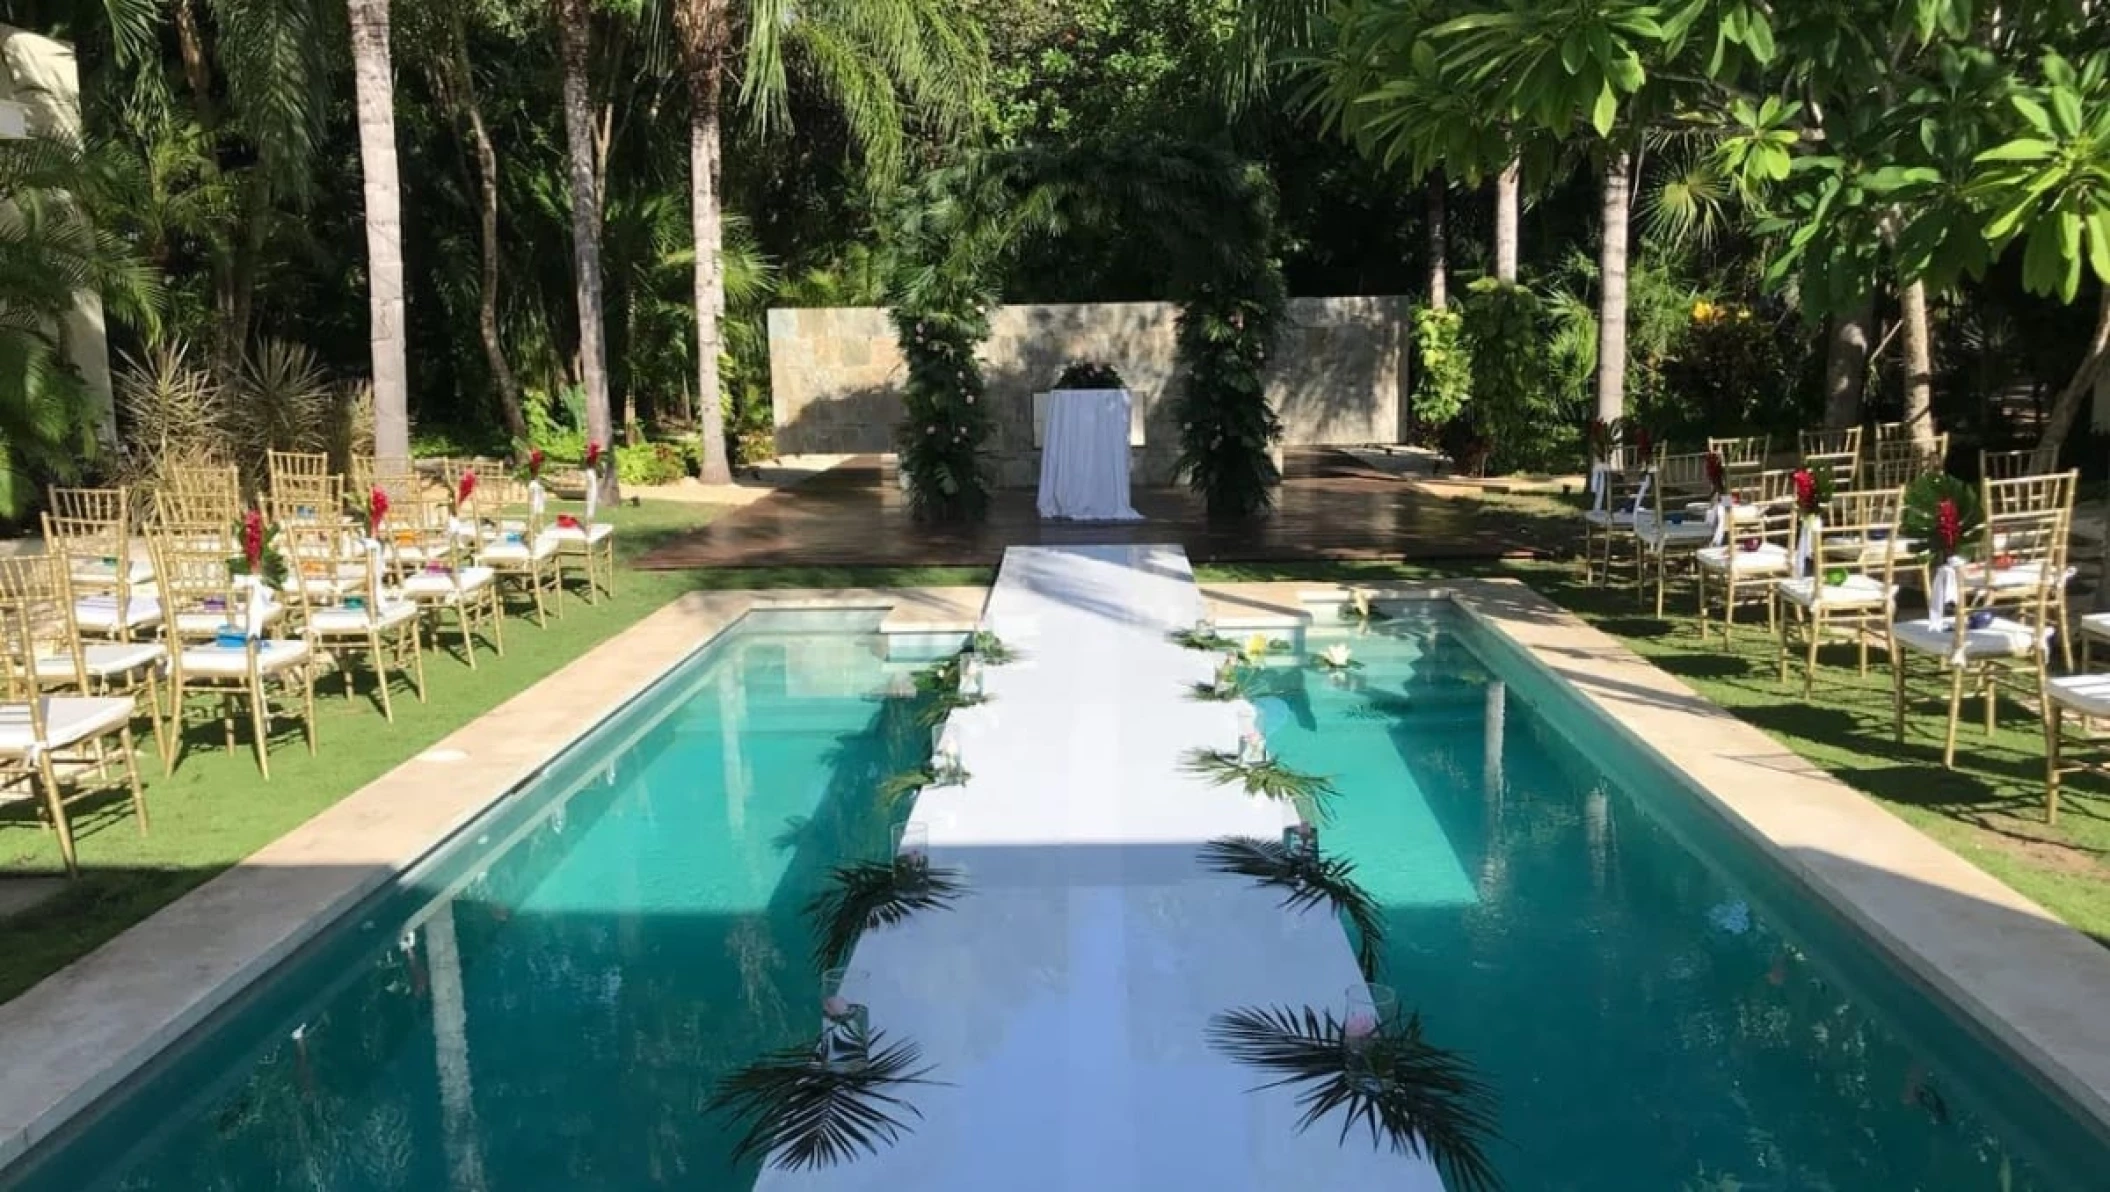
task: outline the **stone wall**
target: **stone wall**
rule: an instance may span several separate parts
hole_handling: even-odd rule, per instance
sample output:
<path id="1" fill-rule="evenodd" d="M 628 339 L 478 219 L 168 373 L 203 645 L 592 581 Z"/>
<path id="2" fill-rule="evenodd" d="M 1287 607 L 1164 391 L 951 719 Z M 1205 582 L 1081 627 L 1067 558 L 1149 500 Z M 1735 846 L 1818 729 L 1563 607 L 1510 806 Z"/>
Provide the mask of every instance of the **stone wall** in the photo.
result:
<path id="1" fill-rule="evenodd" d="M 1134 475 L 1140 484 L 1168 484 L 1179 448 L 1170 404 L 1177 391 L 1175 349 L 1176 307 L 1166 303 L 1005 306 L 993 313 L 990 336 L 980 350 L 995 427 L 989 450 L 999 484 L 1029 487 L 1037 476 L 1038 452 L 1033 439 L 1032 394 L 1048 389 L 1066 362 L 1079 359 L 1107 360 L 1120 371 L 1143 412 L 1144 446 L 1134 448 Z M 1293 299 L 1268 377 L 1268 397 L 1282 414 L 1288 445 L 1393 442 L 1399 440 L 1407 385 L 1405 300 L 1391 297 Z M 905 369 L 884 310 L 869 308 L 772 309 L 768 319 L 777 446 L 783 454 L 890 452 Z"/>

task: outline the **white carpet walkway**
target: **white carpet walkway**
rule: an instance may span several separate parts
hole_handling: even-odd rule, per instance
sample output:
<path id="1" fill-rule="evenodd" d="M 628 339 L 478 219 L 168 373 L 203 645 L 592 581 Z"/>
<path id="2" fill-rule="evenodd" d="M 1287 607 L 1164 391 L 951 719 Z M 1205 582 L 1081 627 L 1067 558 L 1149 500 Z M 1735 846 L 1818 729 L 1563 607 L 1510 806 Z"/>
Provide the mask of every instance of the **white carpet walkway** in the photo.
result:
<path id="1" fill-rule="evenodd" d="M 863 938 L 852 962 L 864 980 L 847 991 L 869 1006 L 874 1028 L 919 1043 L 942 1086 L 906 1090 L 923 1117 L 911 1135 L 877 1155 L 813 1173 L 765 1172 L 759 1189 L 1075 1192 L 1440 1190 L 1434 1167 L 1375 1148 L 1365 1133 L 1339 1142 L 1337 1122 L 1299 1134 L 1292 1092 L 1247 1092 L 1270 1077 L 1210 1051 L 1203 1036 L 1211 1014 L 1240 1006 L 1308 1005 L 1340 1013 L 1347 988 L 1360 981 L 1348 937 L 1329 912 L 1284 912 L 1275 893 L 1199 867 L 1196 848 L 1214 837 L 1238 834 L 1276 838 L 1294 814 L 1285 806 L 1189 777 L 1179 766 L 1189 748 L 1235 746 L 1235 715 L 1226 705 L 1189 700 L 1188 685 L 1210 676 L 1215 659 L 1171 644 L 1166 634 L 1197 619 L 1203 603 L 1178 547 L 1011 548 L 986 610 L 989 624 L 1023 659 L 987 672 L 988 703 L 956 714 L 968 784 L 923 793 L 914 817 L 929 826 L 934 864 L 964 869 L 969 892 L 952 910 L 927 912 Z"/>

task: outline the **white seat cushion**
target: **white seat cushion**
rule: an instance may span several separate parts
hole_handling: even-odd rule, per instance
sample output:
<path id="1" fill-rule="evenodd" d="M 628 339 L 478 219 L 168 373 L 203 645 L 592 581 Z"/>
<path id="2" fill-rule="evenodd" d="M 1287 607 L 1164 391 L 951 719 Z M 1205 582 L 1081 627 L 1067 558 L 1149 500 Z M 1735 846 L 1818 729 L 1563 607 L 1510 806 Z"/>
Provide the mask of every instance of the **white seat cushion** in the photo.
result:
<path id="1" fill-rule="evenodd" d="M 239 677 L 247 673 L 247 650 L 241 647 L 226 647 L 215 645 L 185 646 L 181 652 L 181 667 L 189 675 L 211 678 Z M 260 673 L 269 674 L 306 662 L 310 654 L 308 643 L 297 639 L 267 639 L 257 642 L 257 662 Z"/>
<path id="2" fill-rule="evenodd" d="M 407 598 L 421 602 L 451 603 L 459 593 L 473 593 L 494 582 L 495 573 L 491 568 L 482 566 L 460 567 L 454 575 L 420 571 L 404 578 L 401 591 Z"/>
<path id="3" fill-rule="evenodd" d="M 574 548 L 586 545 L 598 545 L 611 535 L 615 527 L 609 523 L 597 522 L 576 527 L 554 526 L 545 532 L 546 536 L 554 540 L 561 546 Z"/>
<path id="4" fill-rule="evenodd" d="M 100 678 L 124 673 L 161 662 L 167 656 L 164 647 L 157 643 L 85 643 L 82 649 L 84 666 L 88 676 Z M 35 668 L 39 679 L 72 679 L 74 662 L 70 656 L 52 655 L 36 659 Z"/>
<path id="5" fill-rule="evenodd" d="M 1633 524 L 1635 534 L 1653 548 L 1667 545 L 1692 546 L 1705 544 L 1713 539 L 1713 530 L 1700 518 L 1688 518 L 1679 523 L 1658 522 L 1652 513 L 1637 515 Z"/>
<path id="6" fill-rule="evenodd" d="M 2097 613 L 2084 616 L 2079 620 L 2079 631 L 2085 635 L 2110 640 L 2110 613 Z"/>
<path id="7" fill-rule="evenodd" d="M 1774 543 L 1761 543 L 1756 550 L 1746 551 L 1735 545 L 1705 547 L 1697 552 L 1695 558 L 1700 568 L 1715 572 L 1731 570 L 1740 575 L 1782 574 L 1790 570 L 1790 560 L 1786 548 Z"/>
<path id="8" fill-rule="evenodd" d="M 479 552 L 479 559 L 488 563 L 519 565 L 549 560 L 557 553 L 558 545 L 556 540 L 546 533 L 539 536 L 531 543 L 500 540 L 485 544 Z"/>
<path id="9" fill-rule="evenodd" d="M 1754 524 L 1764 521 L 1765 510 L 1762 506 L 1753 504 L 1739 504 L 1732 507 L 1732 524 Z M 1712 506 L 1712 502 L 1689 502 L 1685 509 L 1689 517 L 1704 520 L 1708 511 Z"/>
<path id="10" fill-rule="evenodd" d="M 309 617 L 308 624 L 313 631 L 326 635 L 363 635 L 375 629 L 393 628 L 416 616 L 416 606 L 408 601 L 392 601 L 385 604 L 378 611 L 370 609 L 328 608 L 314 610 Z"/>
<path id="11" fill-rule="evenodd" d="M 240 607 L 232 612 L 210 609 L 179 613 L 174 626 L 178 635 L 187 638 L 209 637 L 215 635 L 224 627 L 232 626 L 237 629 L 247 629 L 248 610 Z M 285 609 L 283 605 L 265 602 L 262 609 L 260 629 L 268 629 L 282 619 Z"/>
<path id="12" fill-rule="evenodd" d="M 1842 584 L 1825 584 L 1819 589 L 1816 577 L 1792 578 L 1779 580 L 1779 590 L 1783 597 L 1804 608 L 1876 608 L 1889 606 L 1895 594 L 1894 588 L 1871 576 L 1851 573 Z"/>
<path id="13" fill-rule="evenodd" d="M 1968 630 L 1964 639 L 1964 653 L 1968 659 L 2025 656 L 2042 647 L 2049 637 L 2049 630 L 2033 630 L 2028 626 L 2008 618 L 1994 617 L 1985 628 Z M 1954 628 L 1947 620 L 1931 627 L 1923 617 L 1894 622 L 1893 632 L 1900 645 L 1921 652 L 1947 656 L 1955 650 Z"/>
<path id="14" fill-rule="evenodd" d="M 46 738 L 41 744 L 46 749 L 64 748 L 116 730 L 129 722 L 135 710 L 134 700 L 124 697 L 46 697 L 42 701 Z M 39 744 L 34 737 L 30 706 L 26 703 L 0 705 L 0 755 L 22 757 Z"/>
<path id="15" fill-rule="evenodd" d="M 105 585 L 114 583 L 120 574 L 117 560 L 76 559 L 69 570 L 74 582 L 86 585 Z M 125 569 L 128 581 L 134 585 L 150 582 L 153 578 L 154 573 L 151 561 L 143 558 L 132 559 Z"/>
<path id="16" fill-rule="evenodd" d="M 2110 718 L 2110 674 L 2090 673 L 2055 677 L 2048 681 L 2047 695 L 2054 702 L 2089 716 Z"/>
<path id="17" fill-rule="evenodd" d="M 1989 578 L 1983 568 L 1975 566 L 1965 568 L 1964 581 L 1966 587 L 1984 585 L 1989 581 L 1991 587 L 1997 591 L 2036 588 L 2044 575 L 2044 563 L 2034 561 L 2011 567 L 1992 569 Z M 2062 575 L 2054 576 L 2052 586 L 2062 588 L 2075 575 L 2075 569 L 2067 568 Z"/>
<path id="18" fill-rule="evenodd" d="M 121 625 L 117 601 L 114 596 L 98 595 L 79 598 L 75 603 L 76 622 L 82 629 L 94 632 L 115 632 L 120 629 L 137 629 L 159 624 L 162 616 L 159 601 L 150 596 L 134 594 L 127 600 Z"/>

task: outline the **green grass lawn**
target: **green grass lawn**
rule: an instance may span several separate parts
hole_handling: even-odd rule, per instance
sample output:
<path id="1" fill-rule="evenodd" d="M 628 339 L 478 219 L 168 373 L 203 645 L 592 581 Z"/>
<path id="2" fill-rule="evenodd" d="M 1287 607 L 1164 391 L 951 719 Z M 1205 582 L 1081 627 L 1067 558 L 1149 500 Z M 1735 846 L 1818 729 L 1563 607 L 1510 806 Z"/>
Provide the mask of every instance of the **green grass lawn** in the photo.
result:
<path id="1" fill-rule="evenodd" d="M 1628 591 L 1583 585 L 1579 562 L 1552 561 L 1454 566 L 1345 565 L 1204 567 L 1197 570 L 1204 580 L 1423 580 L 1448 575 L 1506 575 L 1523 580 L 1731 711 L 2101 942 L 2110 941 L 2110 784 L 2092 775 L 2068 778 L 2058 826 L 2043 821 L 2043 732 L 2036 713 L 2004 697 L 1997 732 L 1986 737 L 1977 701 L 1967 699 L 1955 771 L 1939 764 L 1948 688 L 1924 658 L 1909 672 L 1913 677 L 1905 741 L 1894 740 L 1889 666 L 1880 650 L 1873 652 L 1869 676 L 1858 675 L 1850 646 L 1827 646 L 1812 699 L 1802 699 L 1798 666 L 1785 686 L 1778 679 L 1776 646 L 1764 629 L 1762 609 L 1747 609 L 1733 649 L 1700 641 L 1693 618 L 1691 588 L 1674 588 L 1670 616 L 1660 621 Z M 1481 500 L 1482 515 L 1538 524 L 1519 528 L 1530 541 L 1560 541 L 1556 519 L 1571 519 L 1572 512 L 1551 499 L 1510 497 Z"/>
<path id="2" fill-rule="evenodd" d="M 385 722 L 366 691 L 347 701 L 338 675 L 324 676 L 318 694 L 319 754 L 309 758 L 294 722 L 281 723 L 271 755 L 273 778 L 262 781 L 244 736 L 240 753 L 227 753 L 214 725 L 192 728 L 189 752 L 168 779 L 144 732 L 140 748 L 152 831 L 142 836 L 122 800 L 84 807 L 76 818 L 83 875 L 56 895 L 0 923 L 0 1001 L 10 998 L 677 597 L 694 589 L 865 585 L 898 586 L 977 582 L 988 573 L 967 568 L 863 571 L 802 569 L 644 572 L 624 568 L 617 577 L 618 595 L 593 607 L 571 597 L 545 630 L 519 614 L 507 620 L 503 660 L 484 652 L 474 673 L 449 652 L 427 653 L 428 703 L 419 705 L 404 684 L 395 688 L 396 723 Z M 12 804 L 0 818 L 0 880 L 60 872 L 56 841 L 34 821 L 30 804 Z M 658 502 L 613 510 L 623 562 L 717 512 L 698 504 Z"/>

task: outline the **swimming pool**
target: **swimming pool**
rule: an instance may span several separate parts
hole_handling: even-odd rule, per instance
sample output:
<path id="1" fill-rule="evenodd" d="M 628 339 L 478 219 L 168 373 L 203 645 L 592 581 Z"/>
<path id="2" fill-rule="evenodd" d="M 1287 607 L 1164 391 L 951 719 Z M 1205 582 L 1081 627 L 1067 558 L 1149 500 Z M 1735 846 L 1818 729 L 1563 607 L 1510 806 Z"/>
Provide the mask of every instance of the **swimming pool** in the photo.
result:
<path id="1" fill-rule="evenodd" d="M 1386 909 L 1385 979 L 1426 1016 L 1430 1036 L 1471 1055 L 1501 1095 L 1504 1142 L 1495 1156 L 1512 1189 L 2052 1189 L 2100 1187 L 2107 1151 L 2075 1114 L 1915 986 L 1678 785 L 1658 760 L 1625 742 L 1556 679 L 1449 605 L 1430 603 L 1359 633 L 1322 622 L 1308 635 L 1307 650 L 1345 641 L 1365 666 L 1340 683 L 1316 674 L 1269 708 L 1271 744 L 1294 766 L 1335 774 L 1340 790 L 1323 843 L 1357 861 L 1360 880 Z"/>
<path id="2" fill-rule="evenodd" d="M 883 663 L 877 616 L 755 614 L 590 736 L 444 858 L 219 1016 L 216 1026 L 6 1187 L 27 1192 L 195 1190 L 749 1187 L 753 1174 L 730 1165 L 731 1137 L 698 1107 L 718 1075 L 804 1030 L 817 985 L 802 907 L 833 863 L 889 851 L 889 827 L 869 795 L 875 782 L 920 760 L 928 740 L 895 698 L 904 669 Z"/>
<path id="3" fill-rule="evenodd" d="M 423 871 L 322 940 L 2 1186 L 21 1192 L 314 1189 L 750 1188 L 755 1172 L 729 1163 L 732 1135 L 702 1108 L 717 1077 L 773 1047 L 808 1037 L 817 993 L 802 907 L 832 863 L 886 853 L 890 825 L 868 797 L 877 781 L 920 760 L 929 741 L 897 698 L 906 670 L 886 663 L 876 619 L 754 615 L 594 733 Z M 1302 669 L 1266 712 L 1272 745 L 1293 766 L 1334 775 L 1340 790 L 1324 844 L 1353 858 L 1388 919 L 1384 977 L 1425 1015 L 1431 1038 L 1469 1054 L 1500 1095 L 1503 1138 L 1492 1154 L 1511 1189 L 2056 1189 L 2100 1186 L 2104 1144 L 2059 1102 L 1893 967 L 1532 662 L 1446 605 L 1410 610 L 1364 636 L 1322 623 L 1306 647 L 1346 640 L 1366 667 L 1341 684 Z"/>

